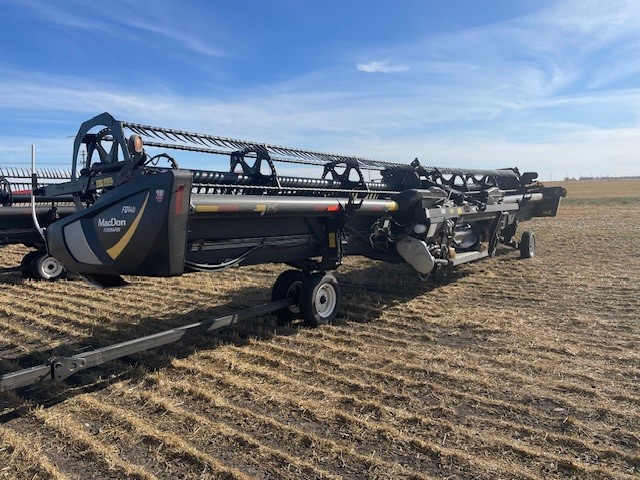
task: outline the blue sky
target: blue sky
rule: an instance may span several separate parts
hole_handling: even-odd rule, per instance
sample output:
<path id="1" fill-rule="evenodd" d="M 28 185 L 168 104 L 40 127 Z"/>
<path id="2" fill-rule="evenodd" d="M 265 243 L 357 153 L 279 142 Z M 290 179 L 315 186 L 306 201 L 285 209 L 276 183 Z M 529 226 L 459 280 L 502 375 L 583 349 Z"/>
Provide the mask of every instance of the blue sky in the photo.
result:
<path id="1" fill-rule="evenodd" d="M 543 180 L 582 175 L 640 175 L 640 4 L 637 0 L 479 1 L 468 0 L 270 1 L 179 1 L 117 0 L 107 2 L 0 0 L 0 166 L 27 164 L 31 143 L 37 144 L 39 165 L 65 167 L 70 164 L 73 138 L 81 122 L 104 111 L 127 121 L 408 163 L 417 156 L 424 165 L 493 168 L 513 166 L 539 172 Z"/>

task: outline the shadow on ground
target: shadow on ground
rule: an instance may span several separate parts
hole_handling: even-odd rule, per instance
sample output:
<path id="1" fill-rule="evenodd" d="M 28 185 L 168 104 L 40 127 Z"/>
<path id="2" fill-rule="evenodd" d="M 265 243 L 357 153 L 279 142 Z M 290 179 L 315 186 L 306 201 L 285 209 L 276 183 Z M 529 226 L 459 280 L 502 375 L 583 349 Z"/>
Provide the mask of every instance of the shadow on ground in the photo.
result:
<path id="1" fill-rule="evenodd" d="M 176 358 L 185 358 L 198 351 L 216 348 L 221 345 L 232 344 L 240 347 L 251 339 L 267 340 L 275 335 L 292 335 L 302 327 L 298 325 L 277 326 L 274 315 L 266 315 L 257 317 L 224 329 L 198 336 L 189 336 L 175 343 L 132 355 L 80 372 L 61 383 L 47 382 L 0 394 L 0 423 L 22 416 L 33 406 L 51 406 L 80 394 L 100 390 L 117 381 L 140 379 L 149 372 L 165 368 Z M 68 356 L 201 321 L 205 319 L 223 316 L 251 306 L 249 302 L 262 303 L 269 301 L 270 293 L 269 289 L 253 287 L 238 289 L 224 299 L 224 305 L 210 308 L 196 308 L 186 313 L 159 318 L 155 316 L 146 317 L 124 329 L 114 331 L 111 323 L 95 328 L 91 338 L 61 346 L 53 350 L 33 352 L 13 360 L 0 362 L 0 375 L 21 369 L 43 364 L 55 356 Z M 386 306 L 397 306 L 458 280 L 467 275 L 470 271 L 458 271 L 446 277 L 438 277 L 422 282 L 408 265 L 393 265 L 377 262 L 373 262 L 365 268 L 347 268 L 338 271 L 337 276 L 343 291 L 343 307 L 347 308 L 351 302 L 361 302 L 363 293 L 367 292 Z M 372 304 L 364 318 L 355 320 L 361 322 L 375 321 L 382 313 L 381 309 Z M 348 320 L 344 315 L 337 318 L 336 323 L 343 323 Z"/>

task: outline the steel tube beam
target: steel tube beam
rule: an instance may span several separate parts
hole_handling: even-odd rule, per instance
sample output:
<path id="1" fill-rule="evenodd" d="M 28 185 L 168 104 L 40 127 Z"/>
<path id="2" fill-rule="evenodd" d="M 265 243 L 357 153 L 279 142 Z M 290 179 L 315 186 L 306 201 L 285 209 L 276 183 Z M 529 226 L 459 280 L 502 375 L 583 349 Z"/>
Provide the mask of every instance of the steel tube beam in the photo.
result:
<path id="1" fill-rule="evenodd" d="M 232 213 L 233 214 L 241 213 L 263 215 L 320 215 L 326 212 L 338 212 L 350 202 L 349 198 L 281 196 L 236 195 L 191 194 L 192 215 Z M 356 210 L 356 214 L 383 213 L 396 211 L 400 208 L 397 202 L 389 200 L 364 199 L 361 206 Z"/>
<path id="2" fill-rule="evenodd" d="M 520 202 L 524 200 L 535 202 L 542 201 L 545 196 L 541 193 L 533 193 L 531 194 L 508 195 L 503 198 L 503 203 L 516 203 Z"/>
<path id="3" fill-rule="evenodd" d="M 263 304 L 220 317 L 207 319 L 184 326 L 151 335 L 85 352 L 68 357 L 51 358 L 48 363 L 0 376 L 0 392 L 11 390 L 45 381 L 61 381 L 82 370 L 93 367 L 130 355 L 173 343 L 194 335 L 203 334 L 221 329 L 250 319 L 257 316 L 267 314 L 293 305 L 295 301 L 290 298 Z"/>
<path id="4" fill-rule="evenodd" d="M 23 206 L 9 206 L 7 207 L 0 207 L 0 219 L 20 217 L 31 217 L 31 207 Z M 57 208 L 57 212 L 62 215 L 69 215 L 75 212 L 75 207 L 71 206 L 61 206 Z M 37 206 L 35 211 L 39 215 L 44 215 L 51 210 L 51 207 Z"/>

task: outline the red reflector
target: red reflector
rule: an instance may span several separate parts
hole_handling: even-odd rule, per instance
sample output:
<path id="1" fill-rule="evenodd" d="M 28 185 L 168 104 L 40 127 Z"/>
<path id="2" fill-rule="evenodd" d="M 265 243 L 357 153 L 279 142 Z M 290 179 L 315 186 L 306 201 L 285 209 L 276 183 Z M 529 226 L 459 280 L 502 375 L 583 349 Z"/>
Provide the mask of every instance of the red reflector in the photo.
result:
<path id="1" fill-rule="evenodd" d="M 219 207 L 219 212 L 237 212 L 239 211 L 239 207 L 236 205 L 222 205 L 220 206 Z"/>
<path id="2" fill-rule="evenodd" d="M 184 188 L 185 188 L 184 184 L 183 184 L 178 187 L 176 194 L 175 214 L 178 215 L 182 214 L 183 208 L 183 200 Z"/>
<path id="3" fill-rule="evenodd" d="M 330 206 L 326 208 L 326 211 L 333 212 L 337 212 L 341 211 L 341 206 L 339 205 L 333 205 L 335 206 Z"/>

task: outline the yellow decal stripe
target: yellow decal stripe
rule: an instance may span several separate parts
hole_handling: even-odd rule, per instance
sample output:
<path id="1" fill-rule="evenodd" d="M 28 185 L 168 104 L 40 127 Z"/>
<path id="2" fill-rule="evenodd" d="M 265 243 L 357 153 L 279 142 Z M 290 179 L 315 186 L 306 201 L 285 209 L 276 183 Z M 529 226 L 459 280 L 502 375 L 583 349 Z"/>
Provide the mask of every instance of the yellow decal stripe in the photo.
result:
<path id="1" fill-rule="evenodd" d="M 219 206 L 215 205 L 198 205 L 195 207 L 195 211 L 199 213 L 204 213 L 219 212 Z"/>
<path id="2" fill-rule="evenodd" d="M 114 182 L 112 177 L 107 177 L 105 178 L 96 180 L 96 187 L 98 188 L 102 188 L 110 186 L 112 186 Z"/>
<path id="3" fill-rule="evenodd" d="M 130 227 L 120 240 L 114 245 L 111 248 L 107 249 L 107 254 L 114 260 L 118 257 L 130 241 L 138 226 L 146 207 L 149 196 L 149 192 L 147 195 L 140 210 L 138 214 L 135 218 Z"/>
<path id="4" fill-rule="evenodd" d="M 336 234 L 333 232 L 329 232 L 328 236 L 328 240 L 329 248 L 336 248 Z"/>

